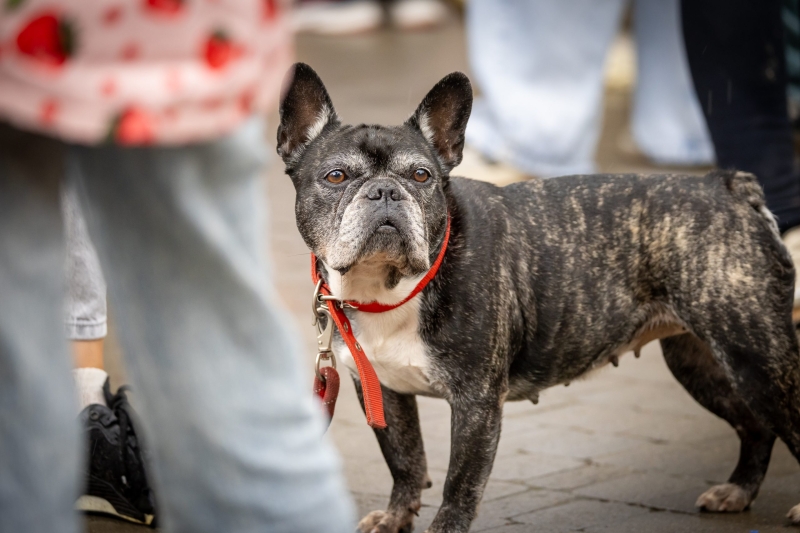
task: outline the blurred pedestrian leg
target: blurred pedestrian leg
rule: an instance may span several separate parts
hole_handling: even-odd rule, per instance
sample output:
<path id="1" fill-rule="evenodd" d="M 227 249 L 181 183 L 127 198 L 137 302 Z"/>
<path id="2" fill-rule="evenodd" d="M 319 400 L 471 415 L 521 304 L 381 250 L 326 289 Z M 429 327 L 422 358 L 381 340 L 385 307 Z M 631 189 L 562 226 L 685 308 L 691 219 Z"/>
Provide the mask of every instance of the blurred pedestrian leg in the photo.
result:
<path id="1" fill-rule="evenodd" d="M 265 256 L 263 167 L 266 146 L 260 119 L 251 119 L 234 134 L 211 142 L 172 147 L 74 146 L 69 153 L 67 176 L 73 180 L 107 279 L 109 299 L 123 327 L 119 334 L 133 388 L 137 395 L 155 466 L 154 475 L 163 523 L 173 532 L 350 532 L 353 527 L 353 510 L 339 471 L 339 462 L 323 435 L 322 410 L 312 401 L 307 373 L 301 372 L 297 335 L 276 297 Z"/>
<path id="2" fill-rule="evenodd" d="M 106 287 L 104 278 L 95 249 L 88 235 L 84 218 L 80 210 L 74 190 L 62 184 L 61 205 L 65 230 L 66 254 L 66 289 L 64 330 L 68 339 L 76 341 L 100 340 L 106 337 L 107 331 Z"/>
<path id="3" fill-rule="evenodd" d="M 637 145 L 642 152 L 657 163 L 671 165 L 708 165 L 714 162 L 713 145 L 697 98 L 695 94 L 682 37 L 679 0 L 636 0 L 633 4 L 633 30 L 635 37 L 637 61 L 637 76 L 632 108 L 631 129 Z"/>
<path id="4" fill-rule="evenodd" d="M 508 163 L 531 175 L 552 176 L 594 171 L 594 155 L 601 128 L 604 66 L 608 49 L 619 29 L 627 0 L 578 1 L 518 0 L 499 2 L 472 0 L 467 5 L 468 42 L 471 66 L 482 96 L 476 101 L 467 132 L 467 142 L 487 157 Z M 711 150 L 688 80 L 686 62 L 679 42 L 678 0 L 659 2 L 650 0 L 634 3 L 637 45 L 641 51 L 639 79 L 634 109 L 634 135 L 646 154 L 662 162 L 689 164 L 708 161 Z"/>
<path id="5" fill-rule="evenodd" d="M 733 168 L 754 173 L 764 189 L 768 208 L 777 216 L 781 232 L 800 225 L 800 180 L 794 166 L 794 152 L 787 108 L 787 82 L 780 0 L 764 0 L 757 2 L 742 0 L 683 0 L 682 5 L 682 20 L 687 53 L 695 88 L 714 144 L 718 167 Z"/>
<path id="6" fill-rule="evenodd" d="M 64 329 L 72 349 L 74 360 L 73 376 L 79 400 L 79 411 L 91 404 L 105 404 L 103 386 L 108 376 L 104 369 L 104 340 L 107 334 L 107 312 L 105 280 L 93 245 L 88 235 L 85 222 L 74 190 L 61 183 L 61 208 L 65 231 L 66 259 Z"/>
<path id="7" fill-rule="evenodd" d="M 0 531 L 71 533 L 79 531 L 79 520 L 72 508 L 79 492 L 79 472 L 82 466 L 78 444 L 77 405 L 70 372 L 71 364 L 63 328 L 64 236 L 59 207 L 59 185 L 63 172 L 63 145 L 55 140 L 17 130 L 0 123 Z"/>
<path id="8" fill-rule="evenodd" d="M 475 103 L 467 131 L 467 142 L 488 157 L 508 163 L 527 173 L 544 176 L 591 172 L 602 113 L 603 69 L 606 52 L 618 30 L 625 0 L 580 1 L 520 0 L 497 2 L 489 0 L 471 0 L 467 6 L 467 31 L 470 62 L 481 96 Z"/>

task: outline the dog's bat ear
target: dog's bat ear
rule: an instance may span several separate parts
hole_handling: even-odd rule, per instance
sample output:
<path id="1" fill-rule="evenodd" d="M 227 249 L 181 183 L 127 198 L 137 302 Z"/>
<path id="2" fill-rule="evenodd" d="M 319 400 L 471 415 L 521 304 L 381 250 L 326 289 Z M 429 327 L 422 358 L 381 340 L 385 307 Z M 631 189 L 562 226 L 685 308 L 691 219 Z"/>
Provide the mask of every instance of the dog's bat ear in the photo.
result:
<path id="1" fill-rule="evenodd" d="M 435 85 L 424 98 L 415 112 L 406 123 L 411 126 L 417 128 L 428 141 L 433 145 L 444 167 L 449 171 L 461 162 L 464 143 L 464 134 L 471 111 L 473 97 L 471 84 L 467 76 L 460 72 L 455 72 L 446 76 Z"/>
<path id="2" fill-rule="evenodd" d="M 280 123 L 277 136 L 277 152 L 287 164 L 296 162 L 306 146 L 323 131 L 328 124 L 338 124 L 338 119 L 327 91 L 317 73 L 305 63 L 296 63 L 291 67 L 284 80 L 280 109 Z"/>

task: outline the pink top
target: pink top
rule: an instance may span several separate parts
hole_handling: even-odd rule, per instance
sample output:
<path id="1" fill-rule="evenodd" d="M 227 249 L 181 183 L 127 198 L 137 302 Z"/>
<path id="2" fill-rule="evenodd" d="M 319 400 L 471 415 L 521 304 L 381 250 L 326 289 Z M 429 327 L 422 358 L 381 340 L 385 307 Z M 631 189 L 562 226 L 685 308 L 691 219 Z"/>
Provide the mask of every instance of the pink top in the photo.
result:
<path id="1" fill-rule="evenodd" d="M 0 118 L 25 129 L 35 130 L 75 142 L 90 144 L 113 140 L 121 144 L 173 144 L 211 139 L 232 130 L 245 118 L 274 104 L 292 55 L 288 24 L 279 0 L 0 0 Z"/>

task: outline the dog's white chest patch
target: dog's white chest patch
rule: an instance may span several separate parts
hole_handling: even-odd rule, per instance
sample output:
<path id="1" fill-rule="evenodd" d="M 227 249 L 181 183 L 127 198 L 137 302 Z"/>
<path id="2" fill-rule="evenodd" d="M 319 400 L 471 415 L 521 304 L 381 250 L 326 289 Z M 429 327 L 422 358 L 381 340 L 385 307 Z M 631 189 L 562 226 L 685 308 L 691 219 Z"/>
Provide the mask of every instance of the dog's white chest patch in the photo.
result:
<path id="1" fill-rule="evenodd" d="M 419 335 L 420 317 L 420 296 L 418 295 L 396 309 L 380 313 L 346 310 L 356 338 L 374 368 L 381 383 L 394 391 L 409 394 L 436 395 L 432 384 L 429 352 Z M 385 286 L 385 266 L 379 261 L 372 262 L 366 261 L 352 268 L 345 278 L 336 271 L 325 266 L 331 293 L 343 299 L 364 302 L 376 301 L 385 304 L 394 304 L 403 301 L 412 291 L 422 277 L 404 278 L 391 288 Z M 332 347 L 338 362 L 343 364 L 356 376 L 357 369 L 351 353 L 341 338 L 336 338 Z"/>
<path id="2" fill-rule="evenodd" d="M 379 313 L 353 312 L 349 314 L 355 336 L 375 370 L 381 383 L 394 391 L 410 394 L 434 394 L 429 375 L 430 369 L 428 352 L 419 334 L 419 295 L 396 310 Z M 333 344 L 333 350 L 337 360 L 344 364 L 356 376 L 357 368 L 349 350 L 340 338 Z"/>

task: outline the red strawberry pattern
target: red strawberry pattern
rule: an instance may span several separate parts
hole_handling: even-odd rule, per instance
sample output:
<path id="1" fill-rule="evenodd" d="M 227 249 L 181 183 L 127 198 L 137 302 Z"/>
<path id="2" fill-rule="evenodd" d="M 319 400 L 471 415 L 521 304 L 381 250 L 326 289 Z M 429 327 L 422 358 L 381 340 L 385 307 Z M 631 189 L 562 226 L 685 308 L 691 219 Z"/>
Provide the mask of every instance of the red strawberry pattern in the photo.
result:
<path id="1" fill-rule="evenodd" d="M 179 113 L 177 106 L 172 105 L 163 110 L 162 116 L 166 119 L 172 121 L 177 120 Z"/>
<path id="2" fill-rule="evenodd" d="M 240 95 L 239 100 L 239 106 L 242 114 L 247 115 L 251 113 L 253 109 L 254 95 L 255 90 L 251 88 L 246 90 Z"/>
<path id="3" fill-rule="evenodd" d="M 117 5 L 109 8 L 103 13 L 103 23 L 107 26 L 111 26 L 119 22 L 123 14 L 123 10 L 121 6 Z"/>
<path id="4" fill-rule="evenodd" d="M 51 124 L 55 119 L 56 115 L 59 110 L 59 106 L 58 102 L 52 99 L 49 99 L 42 102 L 40 109 L 40 114 L 39 119 L 42 124 L 47 125 Z"/>
<path id="5" fill-rule="evenodd" d="M 134 43 L 129 43 L 123 47 L 120 54 L 121 58 L 125 61 L 133 61 L 139 58 L 140 50 L 138 44 Z"/>
<path id="6" fill-rule="evenodd" d="M 62 66 L 73 53 L 75 46 L 75 36 L 71 26 L 67 21 L 63 20 L 54 12 L 44 12 L 28 21 L 17 35 L 16 42 L 17 48 L 20 53 L 34 59 L 39 63 L 57 67 Z"/>
<path id="7" fill-rule="evenodd" d="M 230 40 L 225 32 L 218 30 L 213 33 L 206 41 L 203 48 L 203 56 L 207 65 L 212 69 L 216 70 L 220 70 L 226 67 L 229 63 L 242 55 L 243 51 L 241 47 Z"/>
<path id="8" fill-rule="evenodd" d="M 112 125 L 111 135 L 113 140 L 122 145 L 135 145 L 152 144 L 155 139 L 155 121 L 153 116 L 141 108 L 133 107 L 129 107 L 116 119 Z"/>
<path id="9" fill-rule="evenodd" d="M 273 21 L 277 16 L 278 11 L 277 4 L 277 0 L 262 0 L 262 13 L 264 21 Z"/>
<path id="10" fill-rule="evenodd" d="M 73 142 L 88 144 L 110 142 L 126 145 L 169 144 L 205 141 L 230 132 L 245 117 L 263 111 L 278 100 L 281 80 L 291 60 L 291 33 L 283 10 L 286 0 L 21 0 L 0 0 L 0 17 L 3 35 L 0 41 L 0 63 L 10 68 L 0 69 L 0 119 Z"/>
<path id="11" fill-rule="evenodd" d="M 184 2 L 181 0 L 144 0 L 144 5 L 146 10 L 154 14 L 160 15 L 173 16 L 181 14 L 184 10 Z"/>

